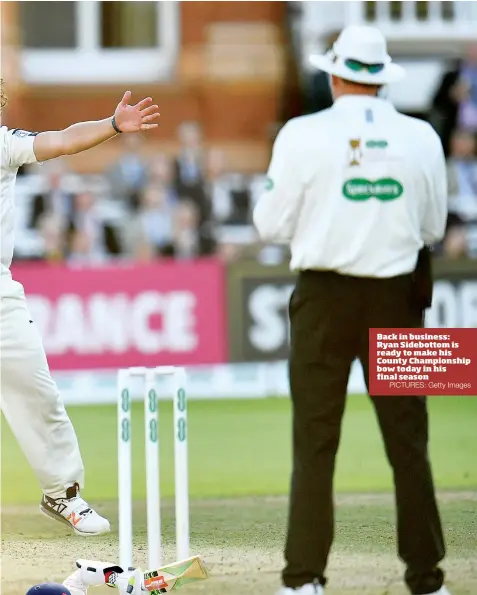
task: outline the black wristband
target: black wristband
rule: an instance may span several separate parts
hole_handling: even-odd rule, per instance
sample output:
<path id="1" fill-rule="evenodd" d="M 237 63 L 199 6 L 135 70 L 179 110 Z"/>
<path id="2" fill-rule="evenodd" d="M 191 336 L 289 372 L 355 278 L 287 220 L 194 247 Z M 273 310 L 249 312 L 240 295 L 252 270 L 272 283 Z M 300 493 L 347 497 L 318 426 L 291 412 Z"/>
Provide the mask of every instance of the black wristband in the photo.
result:
<path id="1" fill-rule="evenodd" d="M 118 128 L 118 127 L 115 120 L 115 116 L 113 116 L 112 119 L 111 123 L 113 128 L 118 134 L 123 132 Z"/>

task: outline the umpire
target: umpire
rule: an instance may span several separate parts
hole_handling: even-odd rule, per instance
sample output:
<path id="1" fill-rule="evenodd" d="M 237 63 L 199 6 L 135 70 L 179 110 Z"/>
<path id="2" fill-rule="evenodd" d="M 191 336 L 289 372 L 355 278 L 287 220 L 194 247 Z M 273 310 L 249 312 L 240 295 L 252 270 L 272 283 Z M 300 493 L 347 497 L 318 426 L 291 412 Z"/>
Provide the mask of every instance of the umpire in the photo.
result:
<path id="1" fill-rule="evenodd" d="M 350 368 L 355 357 L 360 359 L 368 382 L 368 330 L 373 327 L 422 327 L 424 310 L 430 303 L 432 285 L 427 247 L 443 239 L 447 213 L 447 184 L 443 151 L 438 137 L 428 123 L 399 114 L 389 102 L 379 97 L 380 88 L 404 76 L 403 69 L 391 61 L 383 35 L 376 28 L 352 26 L 345 29 L 327 55 L 311 57 L 312 64 L 330 75 L 334 106 L 317 114 L 292 119 L 283 127 L 275 141 L 266 190 L 254 209 L 254 223 L 263 241 L 289 243 L 291 251 L 291 269 L 298 272 L 298 281 L 290 302 L 291 352 L 289 366 L 293 414 L 293 468 L 282 594 L 323 595 L 325 572 L 334 532 L 333 478 Z M 450 595 L 444 584 L 444 575 L 438 565 L 446 553 L 428 455 L 428 417 L 426 399 L 422 397 L 372 397 L 394 479 L 397 508 L 398 552 L 406 566 L 405 581 L 412 595 Z"/>

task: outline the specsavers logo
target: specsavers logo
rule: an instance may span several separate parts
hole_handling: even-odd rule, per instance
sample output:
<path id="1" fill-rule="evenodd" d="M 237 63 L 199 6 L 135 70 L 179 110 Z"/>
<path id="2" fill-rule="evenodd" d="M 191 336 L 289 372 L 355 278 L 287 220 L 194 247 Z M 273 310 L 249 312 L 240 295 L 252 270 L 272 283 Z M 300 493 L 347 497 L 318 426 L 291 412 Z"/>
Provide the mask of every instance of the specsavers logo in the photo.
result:
<path id="1" fill-rule="evenodd" d="M 391 178 L 385 178 L 373 181 L 362 178 L 356 178 L 345 181 L 342 190 L 343 195 L 350 200 L 357 201 L 365 201 L 374 198 L 381 201 L 391 201 L 400 197 L 403 192 L 403 187 L 400 182 Z"/>

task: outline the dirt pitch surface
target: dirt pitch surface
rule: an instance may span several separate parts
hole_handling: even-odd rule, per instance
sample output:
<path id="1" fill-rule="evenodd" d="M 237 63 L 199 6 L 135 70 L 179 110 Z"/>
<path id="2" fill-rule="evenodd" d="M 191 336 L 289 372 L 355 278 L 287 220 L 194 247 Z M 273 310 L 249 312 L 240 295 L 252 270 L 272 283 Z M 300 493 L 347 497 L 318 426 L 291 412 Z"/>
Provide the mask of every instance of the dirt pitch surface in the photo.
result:
<path id="1" fill-rule="evenodd" d="M 282 564 L 282 548 L 286 518 L 286 500 L 282 497 L 194 502 L 192 506 L 192 553 L 202 553 L 211 573 L 210 580 L 182 589 L 183 594 L 236 595 L 247 593 L 273 595 L 279 584 L 279 574 Z M 406 595 L 401 579 L 403 568 L 395 556 L 394 513 L 392 498 L 386 495 L 366 496 L 338 496 L 336 543 L 329 564 L 327 595 Z M 95 503 L 100 511 L 113 519 L 113 531 L 106 536 L 85 539 L 72 535 L 66 528 L 41 516 L 37 507 L 3 507 L 2 512 L 2 595 L 23 595 L 32 584 L 47 580 L 61 581 L 73 570 L 75 558 L 84 558 L 117 561 L 116 506 L 109 503 Z M 444 566 L 448 574 L 448 583 L 453 595 L 477 595 L 477 493 L 441 494 L 440 504 L 448 542 L 448 554 Z M 147 553 L 145 534 L 144 503 L 139 502 L 135 510 L 135 563 L 145 567 Z M 164 557 L 168 561 L 175 559 L 173 536 L 173 510 L 169 503 L 164 511 L 165 549 Z M 112 595 L 109 588 L 90 589 L 90 595 Z"/>

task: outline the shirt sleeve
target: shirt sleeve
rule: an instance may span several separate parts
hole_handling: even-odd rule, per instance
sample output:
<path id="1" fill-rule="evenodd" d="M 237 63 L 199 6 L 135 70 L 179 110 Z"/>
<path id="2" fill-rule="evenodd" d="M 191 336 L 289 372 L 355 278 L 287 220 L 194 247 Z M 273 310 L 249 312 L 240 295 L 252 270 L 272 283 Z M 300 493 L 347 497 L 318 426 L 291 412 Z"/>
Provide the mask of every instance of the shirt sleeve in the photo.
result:
<path id="1" fill-rule="evenodd" d="M 267 187 L 264 193 L 260 196 L 253 213 L 253 221 L 260 237 L 263 241 L 282 242 L 289 242 L 293 237 L 299 213 L 299 209 L 303 192 L 304 185 L 300 178 L 299 157 L 297 153 L 299 148 L 295 140 L 296 134 L 289 122 L 280 131 L 275 141 L 272 153 L 272 157 L 267 176 Z"/>
<path id="2" fill-rule="evenodd" d="M 428 191 L 427 196 L 426 205 L 421 222 L 421 237 L 425 244 L 430 246 L 441 241 L 445 234 L 448 211 L 448 183 L 446 163 L 441 142 L 436 133 L 432 129 L 432 135 L 428 144 L 428 165 L 426 173 Z"/>
<path id="3" fill-rule="evenodd" d="M 8 132 L 6 136 L 7 140 L 7 152 L 9 165 L 14 168 L 18 168 L 26 164 L 37 163 L 37 159 L 34 152 L 34 138 L 38 133 L 17 129 L 15 129 Z"/>

